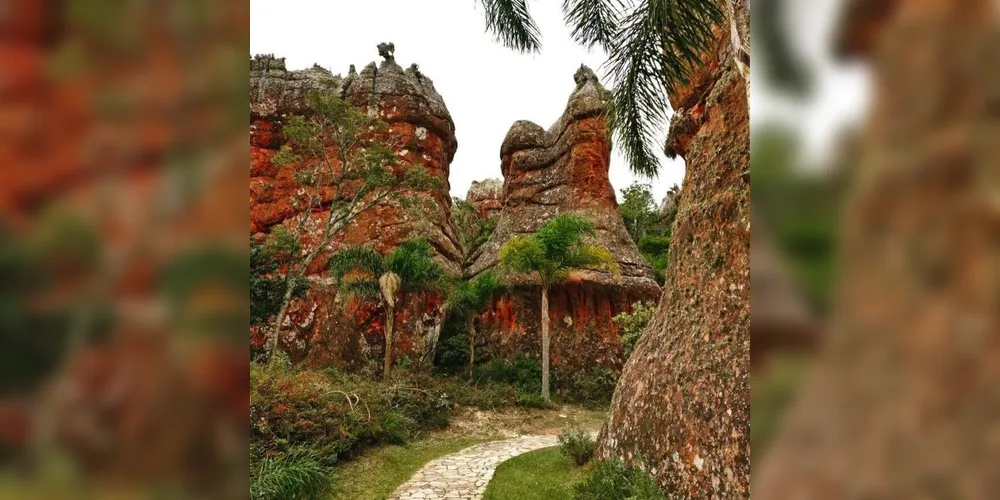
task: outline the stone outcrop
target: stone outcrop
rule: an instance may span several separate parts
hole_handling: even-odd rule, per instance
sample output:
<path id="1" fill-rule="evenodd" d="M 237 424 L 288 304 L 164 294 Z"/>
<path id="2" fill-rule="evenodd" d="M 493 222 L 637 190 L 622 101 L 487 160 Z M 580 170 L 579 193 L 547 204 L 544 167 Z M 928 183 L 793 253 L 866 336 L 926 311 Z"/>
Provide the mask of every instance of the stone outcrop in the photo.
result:
<path id="1" fill-rule="evenodd" d="M 338 92 L 343 99 L 389 125 L 382 138 L 398 156 L 393 171 L 398 177 L 413 166 L 419 166 L 443 182 L 439 188 L 407 192 L 360 215 L 336 235 L 308 272 L 316 278 L 308 299 L 294 302 L 281 343 L 298 360 L 308 355 L 311 365 L 355 366 L 382 349 L 381 330 L 367 327 L 381 325 L 380 311 L 348 312 L 323 277 L 329 255 L 347 245 L 370 245 L 383 254 L 409 238 L 422 237 L 429 241 L 439 262 L 454 275 L 460 275 L 463 252 L 451 214 L 451 199 L 448 193 L 449 167 L 457 148 L 454 125 L 443 99 L 415 64 L 404 70 L 395 62 L 390 44 L 378 47 L 385 60 L 380 64 L 371 63 L 358 73 L 352 66 L 346 77 L 336 76 L 320 67 L 288 72 L 283 59 L 259 55 L 251 61 L 250 90 L 251 130 L 250 231 L 260 239 L 277 226 L 293 228 L 305 218 L 305 203 L 293 203 L 302 186 L 294 179 L 297 165 L 277 166 L 271 160 L 284 142 L 279 130 L 289 115 L 309 113 L 306 94 L 313 90 Z M 404 297 L 396 319 L 399 340 L 394 344 L 394 359 L 421 356 L 427 339 L 435 337 L 442 315 L 439 297 L 429 294 Z M 326 218 L 329 200 L 309 217 L 318 222 Z M 307 248 L 315 242 L 302 241 Z"/>
<path id="2" fill-rule="evenodd" d="M 701 65 L 693 69 L 687 84 L 672 89 L 668 96 L 676 112 L 667 148 L 686 159 L 686 173 L 673 233 L 665 288 L 656 313 L 624 369 L 613 399 L 609 416 L 599 436 L 596 456 L 643 464 L 665 490 L 677 498 L 749 498 L 750 451 L 749 430 L 750 315 L 749 278 L 750 202 L 749 183 L 749 117 L 746 84 L 735 62 L 728 22 L 714 28 L 716 39 L 704 51 Z M 746 44 L 749 36 L 749 13 L 741 2 L 735 19 Z"/>
<path id="3" fill-rule="evenodd" d="M 504 184 L 502 180 L 493 178 L 480 181 L 473 181 L 466 195 L 466 201 L 474 207 L 478 215 L 485 219 L 491 219 L 499 217 L 503 207 L 503 188 Z"/>
<path id="4" fill-rule="evenodd" d="M 1000 433 L 998 380 L 1000 353 L 1000 256 L 998 188 L 1000 75 L 1000 23 L 995 2 L 895 1 L 850 1 L 840 41 L 843 54 L 872 60 L 873 102 L 841 227 L 838 283 L 821 351 L 767 456 L 754 464 L 753 490 L 761 498 L 937 498 L 989 499 L 998 496 L 1000 461 L 995 439 Z"/>
<path id="5" fill-rule="evenodd" d="M 585 216 L 595 224 L 597 233 L 594 243 L 607 249 L 617 258 L 621 276 L 593 271 L 574 271 L 567 282 L 551 290 L 550 318 L 552 335 L 552 364 L 554 377 L 597 366 L 620 368 L 622 360 L 617 328 L 610 319 L 615 315 L 629 310 L 634 302 L 658 298 L 660 291 L 652 271 L 642 258 L 628 234 L 618 212 L 614 191 L 608 179 L 611 145 L 604 113 L 607 94 L 590 69 L 582 66 L 575 76 L 576 88 L 570 97 L 565 112 L 548 131 L 528 121 L 518 121 L 511 128 L 501 146 L 501 164 L 504 181 L 502 189 L 502 207 L 495 230 L 489 240 L 471 254 L 466 276 L 474 276 L 488 269 L 499 269 L 500 247 L 512 238 L 533 233 L 559 213 L 572 212 Z M 538 284 L 529 276 L 510 276 L 512 290 L 496 299 L 480 320 L 480 336 L 488 344 L 485 350 L 509 359 L 522 352 L 538 357 L 540 351 L 540 301 Z"/>

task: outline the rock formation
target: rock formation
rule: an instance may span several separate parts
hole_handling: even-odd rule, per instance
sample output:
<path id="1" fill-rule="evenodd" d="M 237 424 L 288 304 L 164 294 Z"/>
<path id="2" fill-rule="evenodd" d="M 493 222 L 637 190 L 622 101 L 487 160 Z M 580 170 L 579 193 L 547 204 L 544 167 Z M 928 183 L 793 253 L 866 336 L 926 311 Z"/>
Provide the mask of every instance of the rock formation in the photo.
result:
<path id="1" fill-rule="evenodd" d="M 250 183 L 251 233 L 261 238 L 276 226 L 298 224 L 304 205 L 291 203 L 301 186 L 294 177 L 297 166 L 275 166 L 271 160 L 284 141 L 279 132 L 284 119 L 291 114 L 309 112 L 304 96 L 311 90 L 338 91 L 342 98 L 365 112 L 376 115 L 389 125 L 383 138 L 398 155 L 394 171 L 398 175 L 416 164 L 444 182 L 440 188 L 405 193 L 408 203 L 392 200 L 360 215 L 330 242 L 329 248 L 308 271 L 317 278 L 307 299 L 293 303 L 282 342 L 296 360 L 308 355 L 310 364 L 355 366 L 373 351 L 382 349 L 381 330 L 367 331 L 363 339 L 347 333 L 360 331 L 358 321 L 378 326 L 380 310 L 352 310 L 347 315 L 332 289 L 322 278 L 329 255 L 346 245 L 370 245 L 383 254 L 413 236 L 426 238 L 431 244 L 439 261 L 453 274 L 460 275 L 463 254 L 451 213 L 451 199 L 448 192 L 449 167 L 457 148 L 453 120 L 432 82 L 414 65 L 405 70 L 395 63 L 391 43 L 378 47 L 385 60 L 378 67 L 373 61 L 358 74 L 353 66 L 346 77 L 335 76 L 320 67 L 288 72 L 282 59 L 261 55 L 251 61 L 250 90 L 251 124 L 251 179 Z M 439 296 L 410 294 L 397 311 L 398 339 L 394 345 L 396 359 L 422 355 L 427 339 L 436 337 L 442 315 Z M 327 215 L 321 210 L 309 216 L 320 220 Z"/>
<path id="2" fill-rule="evenodd" d="M 491 219 L 499 217 L 503 207 L 503 181 L 499 179 L 488 179 L 481 181 L 473 181 L 466 195 L 466 201 L 474 207 L 479 216 L 485 219 Z"/>
<path id="3" fill-rule="evenodd" d="M 728 22 L 715 28 L 716 39 L 702 54 L 702 64 L 694 69 L 687 84 L 672 89 L 668 96 L 676 112 L 667 148 L 685 159 L 687 168 L 673 234 L 665 288 L 657 312 L 625 366 L 612 402 L 610 415 L 598 437 L 597 458 L 617 458 L 644 465 L 665 490 L 677 498 L 749 498 L 750 449 L 749 440 L 750 303 L 749 254 L 750 227 L 749 188 L 749 115 L 745 81 L 735 63 Z M 741 2 L 737 9 L 736 22 L 746 44 L 749 36 L 749 13 Z"/>
<path id="4" fill-rule="evenodd" d="M 596 244 L 603 246 L 617 258 L 621 272 L 620 278 L 596 271 L 574 271 L 567 283 L 551 290 L 552 363 L 554 378 L 596 366 L 620 368 L 622 360 L 617 328 L 610 320 L 615 314 L 629 310 L 633 302 L 658 298 L 660 291 L 652 271 L 642 258 L 628 234 L 619 214 L 613 189 L 608 179 L 611 146 L 604 114 L 606 92 L 590 69 L 582 66 L 575 76 L 576 88 L 570 97 L 565 112 L 548 131 L 531 122 L 519 121 L 512 126 L 501 146 L 501 164 L 504 181 L 502 189 L 502 207 L 495 230 L 489 240 L 471 255 L 465 275 L 474 276 L 488 269 L 499 269 L 499 248 L 513 237 L 531 234 L 559 213 L 576 212 L 589 218 L 597 228 Z M 513 276 L 510 281 L 514 287 L 510 293 L 498 297 L 480 319 L 481 336 L 487 344 L 486 351 L 509 359 L 522 351 L 538 357 L 540 350 L 540 305 L 537 284 L 528 276 Z"/>
<path id="5" fill-rule="evenodd" d="M 873 66 L 873 104 L 861 147 L 862 155 L 841 224 L 839 278 L 828 330 L 812 373 L 786 417 L 783 427 L 764 460 L 755 464 L 753 487 L 759 498 L 943 498 L 988 499 L 997 497 L 1000 456 L 997 452 L 1000 363 L 1000 250 L 997 170 L 1000 90 L 1000 23 L 995 2 L 897 1 L 850 1 L 839 47 L 845 55 L 871 59 Z"/>

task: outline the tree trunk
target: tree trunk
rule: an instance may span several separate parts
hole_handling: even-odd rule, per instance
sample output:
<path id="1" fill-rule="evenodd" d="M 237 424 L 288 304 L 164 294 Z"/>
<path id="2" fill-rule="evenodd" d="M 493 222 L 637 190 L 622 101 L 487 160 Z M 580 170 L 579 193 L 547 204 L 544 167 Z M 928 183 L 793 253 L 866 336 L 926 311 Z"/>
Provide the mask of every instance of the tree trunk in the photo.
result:
<path id="1" fill-rule="evenodd" d="M 393 333 L 395 316 L 394 312 L 395 310 L 394 306 L 386 305 L 385 337 L 384 372 L 382 377 L 386 378 L 390 375 L 392 367 L 392 361 Z"/>
<path id="2" fill-rule="evenodd" d="M 275 320 L 269 340 L 270 345 L 268 351 L 268 366 L 272 367 L 276 358 L 275 354 L 277 352 L 281 326 L 283 322 L 293 294 L 294 288 L 293 284 L 295 281 L 290 274 L 286 276 L 286 291 L 280 308 Z"/>
<path id="3" fill-rule="evenodd" d="M 469 341 L 468 346 L 469 348 L 468 375 L 470 382 L 473 378 L 473 373 L 475 357 L 475 341 L 476 335 L 474 323 L 474 315 L 470 315 L 467 321 L 467 325 L 466 329 Z"/>
<path id="4" fill-rule="evenodd" d="M 549 286 L 542 286 L 541 309 L 542 359 L 542 398 L 547 401 L 550 401 L 550 344 L 549 321 L 549 299 L 548 294 L 549 290 Z"/>

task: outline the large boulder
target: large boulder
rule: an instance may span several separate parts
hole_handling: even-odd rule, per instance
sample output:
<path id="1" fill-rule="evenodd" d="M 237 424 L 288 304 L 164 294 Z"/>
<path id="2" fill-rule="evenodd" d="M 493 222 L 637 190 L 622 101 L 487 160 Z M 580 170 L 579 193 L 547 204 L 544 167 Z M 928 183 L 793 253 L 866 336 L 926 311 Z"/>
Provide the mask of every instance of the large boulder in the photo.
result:
<path id="1" fill-rule="evenodd" d="M 714 27 L 716 38 L 703 52 L 701 64 L 694 68 L 687 83 L 668 92 L 675 113 L 667 151 L 684 157 L 686 172 L 673 232 L 664 293 L 654 317 L 623 370 L 608 417 L 598 439 L 597 458 L 614 458 L 643 465 L 665 490 L 677 498 L 749 498 L 750 461 L 749 426 L 750 409 L 750 284 L 749 269 L 750 219 L 749 164 L 750 148 L 747 85 L 736 61 L 729 22 Z M 745 43 L 749 35 L 749 13 L 740 2 L 735 20 Z"/>
<path id="2" fill-rule="evenodd" d="M 278 166 L 271 161 L 285 141 L 280 132 L 283 122 L 290 115 L 310 112 L 306 94 L 311 91 L 337 91 L 343 99 L 389 124 L 382 138 L 398 155 L 394 171 L 399 177 L 410 167 L 419 166 L 441 181 L 440 188 L 408 191 L 359 215 L 331 240 L 307 271 L 314 283 L 306 299 L 293 301 L 280 341 L 296 361 L 307 357 L 313 366 L 359 367 L 366 359 L 380 356 L 384 343 L 384 311 L 360 304 L 344 304 L 325 275 L 329 255 L 348 245 L 370 245 L 384 255 L 406 240 L 417 237 L 428 239 L 439 262 L 454 276 L 460 275 L 463 252 L 451 214 L 451 199 L 448 193 L 449 168 L 457 148 L 453 122 L 441 96 L 435 90 L 432 82 L 414 64 L 405 70 L 396 63 L 391 51 L 380 51 L 385 59 L 377 66 L 373 61 L 358 74 L 353 65 L 345 78 L 318 67 L 295 71 L 287 71 L 283 59 L 259 55 L 251 61 L 250 88 L 251 128 L 250 232 L 259 240 L 280 225 L 293 231 L 307 217 L 318 224 L 327 217 L 330 200 L 324 198 L 324 204 L 310 214 L 303 214 L 306 204 L 294 202 L 304 188 L 294 179 L 298 165 Z M 443 315 L 440 297 L 430 294 L 412 294 L 402 299 L 403 306 L 396 309 L 397 340 L 394 344 L 394 359 L 424 355 L 428 342 L 436 338 Z M 301 242 L 307 250 L 318 242 L 305 232 Z"/>
<path id="3" fill-rule="evenodd" d="M 628 234 L 617 208 L 616 198 L 608 177 L 611 145 L 605 114 L 606 92 L 590 69 L 582 66 L 575 76 L 576 87 L 569 99 L 565 112 L 548 131 L 529 121 L 518 121 L 511 128 L 501 146 L 501 164 L 503 176 L 502 207 L 495 230 L 489 240 L 471 255 L 466 275 L 471 277 L 490 269 L 500 269 L 500 247 L 514 237 L 532 234 L 558 214 L 572 211 L 584 216 L 596 224 L 597 234 L 592 243 L 602 246 L 614 255 L 620 267 L 620 276 L 594 271 L 574 271 L 565 284 L 554 287 L 550 293 L 551 359 L 555 378 L 599 366 L 620 369 L 623 360 L 618 331 L 611 318 L 621 312 L 630 311 L 633 302 L 658 298 L 660 291 L 652 271 L 643 259 Z M 540 356 L 540 285 L 532 276 L 510 276 L 512 291 L 496 298 L 480 321 L 480 336 L 485 341 L 487 352 L 509 359 L 521 353 Z"/>
<path id="4" fill-rule="evenodd" d="M 504 182 L 499 179 L 492 178 L 481 181 L 473 181 L 466 195 L 466 201 L 471 204 L 476 211 L 478 215 L 484 219 L 493 219 L 499 217 L 503 207 L 503 192 Z"/>

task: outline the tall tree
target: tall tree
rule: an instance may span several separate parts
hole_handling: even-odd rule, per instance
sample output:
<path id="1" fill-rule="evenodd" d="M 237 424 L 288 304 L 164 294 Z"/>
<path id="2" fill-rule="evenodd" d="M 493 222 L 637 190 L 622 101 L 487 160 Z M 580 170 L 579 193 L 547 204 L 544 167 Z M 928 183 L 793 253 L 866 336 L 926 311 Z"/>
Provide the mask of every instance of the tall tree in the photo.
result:
<path id="1" fill-rule="evenodd" d="M 655 154 L 661 143 L 660 130 L 671 110 L 666 93 L 678 84 L 686 82 L 691 68 L 699 63 L 699 55 L 714 38 L 712 28 L 726 16 L 729 20 L 730 38 L 734 48 L 733 53 L 749 94 L 749 34 L 741 35 L 734 18 L 740 8 L 748 8 L 746 0 L 563 0 L 564 18 L 576 42 L 589 48 L 598 46 L 609 55 L 606 67 L 615 83 L 609 113 L 616 137 L 633 171 L 648 176 L 656 176 L 659 164 Z M 529 11 L 526 0 L 480 0 L 485 10 L 487 28 L 504 46 L 524 52 L 538 52 L 541 48 L 541 34 Z"/>
<path id="2" fill-rule="evenodd" d="M 505 270 L 517 273 L 530 273 L 538 278 L 541 288 L 542 384 L 542 398 L 550 401 L 549 366 L 550 337 L 549 332 L 549 291 L 553 285 L 565 281 L 573 269 L 591 269 L 617 272 L 617 262 L 608 250 L 587 243 L 584 237 L 596 235 L 594 225 L 588 220 L 580 216 L 571 214 L 561 214 L 543 226 L 533 235 L 514 238 L 501 247 L 500 258 Z"/>
<path id="3" fill-rule="evenodd" d="M 392 349 L 394 340 L 395 312 L 403 294 L 424 291 L 443 291 L 447 281 L 446 271 L 433 257 L 433 251 L 429 243 L 423 239 L 407 240 L 384 257 L 369 246 L 348 246 L 332 256 L 330 263 L 330 273 L 337 282 L 339 293 L 352 298 L 377 301 L 385 308 L 385 337 L 384 376 L 389 376 L 392 368 Z"/>
<path id="4" fill-rule="evenodd" d="M 475 317 L 480 312 L 488 305 L 496 292 L 504 288 L 503 282 L 493 273 L 489 271 L 485 271 L 471 280 L 458 282 L 450 289 L 446 303 L 446 310 L 448 314 L 464 317 L 466 326 L 465 330 L 468 338 L 468 377 L 472 379 L 475 357 L 475 344 L 476 340 Z"/>
<path id="5" fill-rule="evenodd" d="M 281 328 L 290 303 L 298 288 L 295 284 L 304 278 L 307 270 L 338 232 L 361 214 L 387 201 L 392 196 L 400 197 L 403 190 L 432 187 L 440 181 L 418 166 L 408 168 L 402 176 L 396 176 L 391 168 L 396 162 L 393 145 L 383 139 L 387 124 L 363 112 L 340 98 L 336 92 L 312 92 L 307 96 L 310 112 L 307 116 L 292 116 L 281 130 L 288 142 L 273 159 L 275 164 L 295 166 L 295 180 L 304 187 L 292 204 L 296 208 L 304 207 L 295 220 L 293 238 L 300 242 L 307 233 L 313 239 L 310 250 L 284 265 L 285 290 L 271 327 L 268 350 L 273 361 Z M 326 216 L 318 221 L 313 218 L 314 212 L 327 209 Z"/>

